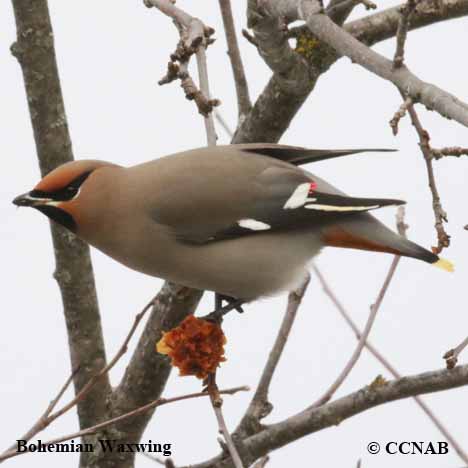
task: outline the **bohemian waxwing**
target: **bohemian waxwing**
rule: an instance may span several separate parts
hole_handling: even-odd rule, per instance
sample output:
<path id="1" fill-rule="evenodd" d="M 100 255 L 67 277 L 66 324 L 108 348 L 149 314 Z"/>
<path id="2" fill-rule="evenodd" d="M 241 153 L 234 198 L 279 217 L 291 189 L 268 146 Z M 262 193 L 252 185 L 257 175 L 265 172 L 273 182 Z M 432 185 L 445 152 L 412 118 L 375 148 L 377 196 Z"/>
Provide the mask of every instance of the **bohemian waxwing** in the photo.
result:
<path id="1" fill-rule="evenodd" d="M 403 204 L 400 200 L 349 197 L 318 177 L 297 167 L 302 164 L 368 150 L 315 150 L 271 144 L 245 144 L 201 148 L 172 155 L 127 168 L 103 161 L 84 160 L 67 163 L 57 168 L 44 177 L 33 190 L 16 198 L 13 203 L 19 206 L 31 206 L 116 260 L 135 270 L 184 285 L 247 301 L 297 287 L 307 273 L 307 265 L 323 246 L 343 247 L 389 253 L 415 258 L 451 270 L 451 264 L 429 251 L 393 232 L 366 211 L 386 206 Z"/>

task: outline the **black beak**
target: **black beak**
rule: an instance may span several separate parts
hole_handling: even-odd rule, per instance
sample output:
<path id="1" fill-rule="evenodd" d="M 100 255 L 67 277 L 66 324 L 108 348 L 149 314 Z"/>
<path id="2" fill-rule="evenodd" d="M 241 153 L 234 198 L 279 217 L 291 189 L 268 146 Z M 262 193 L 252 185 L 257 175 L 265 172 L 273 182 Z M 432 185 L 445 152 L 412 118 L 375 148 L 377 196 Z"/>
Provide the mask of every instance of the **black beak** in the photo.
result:
<path id="1" fill-rule="evenodd" d="M 41 204 L 45 201 L 37 198 L 34 198 L 30 196 L 30 192 L 26 193 L 18 196 L 11 202 L 15 205 L 19 207 L 32 207 Z"/>

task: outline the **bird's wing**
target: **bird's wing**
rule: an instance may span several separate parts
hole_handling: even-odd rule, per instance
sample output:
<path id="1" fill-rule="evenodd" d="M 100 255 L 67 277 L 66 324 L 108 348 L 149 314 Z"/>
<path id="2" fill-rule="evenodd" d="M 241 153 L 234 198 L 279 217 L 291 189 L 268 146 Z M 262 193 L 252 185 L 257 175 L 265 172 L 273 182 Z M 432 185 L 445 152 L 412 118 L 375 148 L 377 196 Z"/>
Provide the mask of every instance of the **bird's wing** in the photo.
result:
<path id="1" fill-rule="evenodd" d="M 358 153 L 369 152 L 394 152 L 394 149 L 374 148 L 350 149 L 339 150 L 329 149 L 310 149 L 299 147 L 284 145 L 261 143 L 255 143 L 251 144 L 245 144 L 231 145 L 244 152 L 267 156 L 299 166 L 305 164 Z"/>
<path id="2" fill-rule="evenodd" d="M 209 201 L 209 209 L 195 209 L 207 204 L 201 199 L 197 204 L 197 194 L 192 192 L 190 200 L 193 204 L 190 210 L 184 209 L 185 215 L 176 219 L 159 210 L 157 217 L 159 222 L 168 225 L 179 241 L 195 244 L 204 244 L 261 233 L 301 229 L 339 219 L 385 206 L 403 204 L 400 200 L 348 197 L 320 179 L 304 171 L 280 166 L 270 166 L 249 180 L 228 181 L 235 186 L 239 186 L 243 189 L 232 196 L 218 190 L 211 193 Z M 181 211 L 172 202 L 171 207 L 172 213 Z M 187 200 L 187 196 L 180 198 Z M 205 189 L 204 196 L 208 195 Z"/>

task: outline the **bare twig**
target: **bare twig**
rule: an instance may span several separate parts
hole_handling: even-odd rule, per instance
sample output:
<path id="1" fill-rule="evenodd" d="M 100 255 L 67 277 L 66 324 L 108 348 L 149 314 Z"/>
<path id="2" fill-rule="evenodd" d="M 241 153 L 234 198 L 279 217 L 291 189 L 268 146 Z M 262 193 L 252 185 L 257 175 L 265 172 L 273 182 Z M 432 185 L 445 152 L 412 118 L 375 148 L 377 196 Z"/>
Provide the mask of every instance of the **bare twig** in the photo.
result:
<path id="1" fill-rule="evenodd" d="M 215 109 L 214 114 L 215 117 L 229 138 L 232 138 L 234 133 L 227 122 L 226 121 L 219 111 Z"/>
<path id="2" fill-rule="evenodd" d="M 171 60 L 168 64 L 166 75 L 158 82 L 159 85 L 163 85 L 179 79 L 186 98 L 194 101 L 200 114 L 204 116 L 206 121 L 214 108 L 220 104 L 220 101 L 216 99 L 210 99 L 200 90 L 198 88 L 188 72 L 188 62 L 192 52 L 188 52 L 183 47 L 184 42 L 181 40 L 179 43 L 175 53 L 171 55 Z M 197 58 L 205 53 L 201 49 L 195 53 L 197 53 Z M 196 60 L 203 60 L 201 58 Z"/>
<path id="3" fill-rule="evenodd" d="M 468 463 L 468 455 L 448 430 L 432 411 L 422 398 L 416 395 L 413 398 L 418 405 L 440 431 L 443 436 L 452 446 L 464 463 Z M 325 293 L 331 300 L 343 318 L 353 331 L 357 340 L 360 340 L 362 333 L 352 319 L 350 315 L 339 300 L 319 269 L 314 265 L 314 272 L 319 280 Z M 379 352 L 375 346 L 366 340 L 365 346 L 372 355 L 392 374 L 394 378 L 399 379 L 403 377 L 384 356 Z"/>
<path id="4" fill-rule="evenodd" d="M 71 374 L 61 388 L 56 396 L 49 404 L 44 412 L 37 421 L 23 436 L 19 437 L 19 440 L 24 440 L 28 441 L 38 433 L 47 427 L 51 422 L 49 417 L 52 412 L 72 382 L 74 377 L 80 368 L 76 368 Z M 4 451 L 7 452 L 12 450 L 17 446 L 14 444 Z"/>
<path id="5" fill-rule="evenodd" d="M 336 391 L 346 379 L 357 362 L 368 338 L 376 316 L 396 269 L 401 258 L 400 256 L 394 256 L 389 270 L 375 302 L 370 308 L 370 313 L 363 332 L 351 357 L 333 384 L 329 388 L 311 407 L 317 407 L 322 405 L 330 400 Z M 406 231 L 407 227 L 404 221 L 404 207 L 399 207 L 397 214 L 397 224 L 400 234 L 404 235 Z M 318 271 L 315 265 L 313 265 L 314 272 L 318 275 Z"/>
<path id="6" fill-rule="evenodd" d="M 138 326 L 146 313 L 154 303 L 154 297 L 135 317 L 133 324 L 124 341 L 113 358 L 109 363 L 90 379 L 70 402 L 55 413 L 49 416 L 50 422 L 51 422 L 72 408 L 80 401 L 86 397 L 86 396 L 98 381 L 112 369 L 126 352 L 128 348 L 128 345 Z"/>
<path id="7" fill-rule="evenodd" d="M 430 145 L 430 138 L 429 134 L 422 126 L 413 104 L 408 105 L 408 111 L 413 125 L 419 137 L 419 145 L 423 154 L 426 165 L 429 186 L 432 196 L 432 202 L 435 219 L 435 228 L 437 233 L 438 243 L 437 247 L 433 247 L 434 252 L 438 254 L 445 248 L 449 246 L 450 242 L 450 237 L 445 230 L 444 223 L 448 221 L 446 213 L 441 204 L 440 197 L 436 183 L 432 161 L 432 151 Z"/>
<path id="8" fill-rule="evenodd" d="M 398 24 L 398 28 L 396 36 L 397 47 L 394 55 L 393 64 L 394 69 L 400 68 L 404 62 L 404 49 L 408 30 L 411 17 L 413 13 L 416 6 L 418 0 L 407 0 L 407 2 L 404 6 L 400 8 L 400 19 Z"/>
<path id="9" fill-rule="evenodd" d="M 223 400 L 222 399 L 216 381 L 216 372 L 209 375 L 207 381 L 207 385 L 206 390 L 209 394 L 211 403 L 218 423 L 219 431 L 223 436 L 228 450 L 234 464 L 235 468 L 243 468 L 243 464 L 236 447 L 233 442 L 232 438 L 226 424 L 222 411 Z"/>
<path id="10" fill-rule="evenodd" d="M 408 109 L 408 106 L 412 104 L 413 100 L 409 97 L 407 97 L 401 105 L 390 121 L 389 123 L 392 129 L 393 135 L 397 136 L 398 132 L 399 128 L 398 128 L 400 120 L 405 116 Z"/>
<path id="11" fill-rule="evenodd" d="M 310 281 L 310 274 L 304 280 L 303 284 L 295 291 L 291 292 L 288 297 L 288 306 L 276 338 L 262 373 L 258 386 L 246 412 L 236 430 L 236 433 L 252 433 L 252 426 L 258 426 L 260 420 L 268 415 L 272 411 L 273 407 L 268 400 L 268 396 L 269 390 L 273 376 L 285 347 L 297 313 Z"/>
<path id="12" fill-rule="evenodd" d="M 461 353 L 468 345 L 468 337 L 467 337 L 457 346 L 455 348 L 451 349 L 445 353 L 443 357 L 446 361 L 446 365 L 448 369 L 453 369 L 456 365 L 458 361 L 458 357 Z"/>
<path id="13" fill-rule="evenodd" d="M 105 421 L 88 428 L 60 437 L 41 443 L 45 447 L 61 443 L 68 440 L 77 438 L 96 433 L 102 429 L 121 421 L 138 415 L 158 406 L 162 406 L 167 404 L 190 399 L 210 396 L 207 392 L 204 391 L 170 398 L 160 398 L 145 405 L 114 418 Z M 29 450 L 21 451 L 11 450 L 0 455 L 0 462 L 13 457 L 29 452 Z M 219 394 L 227 394 L 232 395 L 240 391 L 247 391 L 250 389 L 246 385 L 218 391 Z"/>
<path id="14" fill-rule="evenodd" d="M 237 39 L 230 0 L 219 0 L 220 7 L 226 36 L 227 46 L 235 83 L 237 98 L 239 119 L 243 120 L 251 108 L 251 104 L 248 86 Z"/>
<path id="15" fill-rule="evenodd" d="M 211 110 L 214 105 L 220 105 L 219 101 L 210 99 L 210 93 L 205 49 L 204 45 L 201 45 L 196 52 L 196 56 L 198 68 L 199 80 L 201 91 L 208 101 L 212 105 Z M 204 115 L 204 119 L 207 138 L 207 144 L 210 146 L 216 145 L 217 138 L 215 130 L 212 112 L 211 111 Z"/>
<path id="16" fill-rule="evenodd" d="M 392 279 L 401 257 L 399 256 L 395 256 L 392 261 L 388 274 L 379 293 L 376 301 L 370 308 L 370 313 L 363 332 L 351 357 L 342 371 L 335 381 L 329 388 L 311 407 L 317 407 L 322 405 L 329 401 L 337 390 L 346 379 L 358 360 L 365 345 L 365 343 L 369 335 L 379 309 L 389 285 Z M 314 264 L 313 268 L 316 274 L 317 274 L 316 268 Z"/>
<path id="17" fill-rule="evenodd" d="M 211 121 L 210 115 L 214 108 L 220 104 L 220 101 L 216 99 L 210 99 L 200 90 L 198 88 L 188 72 L 188 62 L 184 62 L 180 64 L 178 73 L 177 73 L 176 78 L 180 79 L 181 86 L 187 99 L 194 101 L 200 114 L 204 117 L 207 135 L 210 135 L 210 142 L 214 137 L 214 141 L 216 141 L 216 137 L 214 133 L 214 129 L 210 127 L 208 123 Z M 168 75 L 159 82 L 162 83 Z M 169 68 L 170 68 L 168 64 L 168 74 L 170 73 Z M 197 51 L 197 61 L 199 55 Z"/>
<path id="18" fill-rule="evenodd" d="M 145 5 L 149 7 L 155 7 L 175 21 L 181 37 L 176 50 L 171 56 L 166 75 L 159 81 L 160 85 L 172 82 L 176 79 L 180 79 L 186 98 L 195 102 L 200 113 L 204 118 L 208 141 L 208 145 L 215 145 L 216 137 L 213 120 L 211 113 L 214 107 L 220 104 L 218 100 L 210 98 L 210 94 L 207 73 L 205 49 L 212 41 L 211 37 L 214 32 L 212 28 L 205 26 L 201 20 L 191 16 L 177 7 L 170 0 L 144 0 Z M 188 63 L 192 54 L 196 54 L 200 86 L 199 91 L 188 72 Z"/>
<path id="19" fill-rule="evenodd" d="M 439 149 L 431 148 L 431 152 L 433 157 L 437 160 L 447 156 L 459 157 L 464 155 L 468 155 L 468 148 L 456 147 L 445 147 Z"/>

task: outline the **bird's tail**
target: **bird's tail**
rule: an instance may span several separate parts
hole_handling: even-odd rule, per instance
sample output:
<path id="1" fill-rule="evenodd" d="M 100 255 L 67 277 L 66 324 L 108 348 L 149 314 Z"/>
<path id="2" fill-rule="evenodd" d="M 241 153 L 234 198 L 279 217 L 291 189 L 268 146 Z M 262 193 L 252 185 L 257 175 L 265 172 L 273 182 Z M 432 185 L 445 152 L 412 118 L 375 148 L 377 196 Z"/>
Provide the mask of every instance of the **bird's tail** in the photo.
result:
<path id="1" fill-rule="evenodd" d="M 323 236 L 325 244 L 330 246 L 350 248 L 391 253 L 397 255 L 415 258 L 424 261 L 447 271 L 454 271 L 453 264 L 447 260 L 441 258 L 429 250 L 422 247 L 415 243 L 392 231 L 371 215 L 367 213 L 359 213 L 342 220 L 327 227 L 323 231 Z"/>

